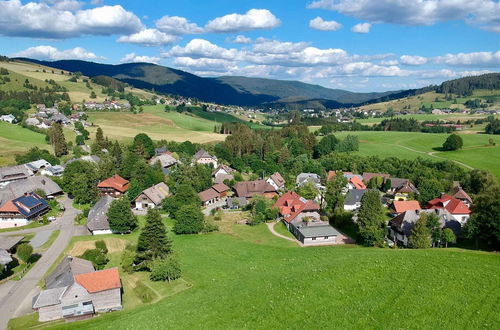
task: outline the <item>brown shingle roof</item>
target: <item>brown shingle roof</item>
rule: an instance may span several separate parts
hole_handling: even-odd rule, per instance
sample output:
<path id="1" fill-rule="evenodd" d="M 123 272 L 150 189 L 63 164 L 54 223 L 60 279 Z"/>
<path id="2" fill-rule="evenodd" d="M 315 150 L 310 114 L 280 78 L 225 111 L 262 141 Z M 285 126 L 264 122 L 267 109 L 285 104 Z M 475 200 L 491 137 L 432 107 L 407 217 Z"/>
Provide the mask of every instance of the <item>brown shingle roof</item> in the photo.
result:
<path id="1" fill-rule="evenodd" d="M 262 195 L 266 193 L 276 192 L 275 188 L 264 180 L 256 180 L 254 181 L 245 181 L 239 182 L 235 184 L 234 188 L 238 197 L 252 197 L 256 195 Z"/>
<path id="2" fill-rule="evenodd" d="M 127 192 L 128 188 L 129 181 L 123 178 L 117 174 L 116 174 L 111 177 L 99 183 L 98 186 L 100 188 L 112 188 L 122 193 Z"/>
<path id="3" fill-rule="evenodd" d="M 226 185 L 223 183 L 216 183 L 218 184 L 214 184 L 212 187 L 216 192 L 220 193 L 228 191 L 230 188 Z"/>
<path id="4" fill-rule="evenodd" d="M 219 193 L 211 187 L 212 188 L 210 188 L 199 193 L 198 194 L 201 201 L 204 202 L 208 201 L 215 198 L 219 197 Z"/>

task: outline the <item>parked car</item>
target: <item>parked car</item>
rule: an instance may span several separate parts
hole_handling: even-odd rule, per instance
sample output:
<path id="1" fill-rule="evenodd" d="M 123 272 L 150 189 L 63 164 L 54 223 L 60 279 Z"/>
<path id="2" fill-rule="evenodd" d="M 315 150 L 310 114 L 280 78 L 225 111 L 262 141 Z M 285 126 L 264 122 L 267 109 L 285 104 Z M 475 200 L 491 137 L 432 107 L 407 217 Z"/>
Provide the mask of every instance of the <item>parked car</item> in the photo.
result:
<path id="1" fill-rule="evenodd" d="M 56 220 L 56 217 L 53 216 L 49 216 L 51 217 L 48 217 L 48 219 L 51 223 L 52 222 Z"/>

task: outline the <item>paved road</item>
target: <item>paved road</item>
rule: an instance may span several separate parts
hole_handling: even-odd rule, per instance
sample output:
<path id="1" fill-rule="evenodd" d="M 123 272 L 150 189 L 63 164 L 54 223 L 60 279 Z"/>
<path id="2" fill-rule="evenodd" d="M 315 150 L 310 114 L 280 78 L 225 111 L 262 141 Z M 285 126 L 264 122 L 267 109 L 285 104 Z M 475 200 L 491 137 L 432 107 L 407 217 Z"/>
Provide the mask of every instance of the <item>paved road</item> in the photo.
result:
<path id="1" fill-rule="evenodd" d="M 222 208 L 225 204 L 226 206 L 226 202 L 225 200 L 221 200 L 202 209 L 202 211 L 205 216 L 209 216 L 212 209 L 218 208 Z"/>
<path id="2" fill-rule="evenodd" d="M 46 242 L 47 242 L 51 235 L 53 231 L 54 230 L 46 230 L 36 233 L 35 235 L 30 241 L 30 245 L 35 249 L 39 248 L 40 247 Z"/>
<path id="3" fill-rule="evenodd" d="M 51 229 L 59 229 L 60 233 L 57 238 L 47 251 L 42 256 L 28 273 L 19 281 L 14 284 L 7 294 L 0 302 L 0 330 L 6 329 L 9 319 L 15 316 L 18 310 L 26 310 L 31 302 L 32 294 L 36 292 L 38 283 L 58 257 L 66 248 L 75 232 L 74 219 L 79 211 L 73 208 L 71 200 L 67 198 L 63 202 L 66 209 L 63 216 L 54 223 L 50 225 Z M 43 226 L 40 231 L 47 230 L 47 226 Z M 20 232 L 10 232 L 10 234 L 17 234 Z M 22 233 L 26 233 L 26 231 L 21 230 Z"/>

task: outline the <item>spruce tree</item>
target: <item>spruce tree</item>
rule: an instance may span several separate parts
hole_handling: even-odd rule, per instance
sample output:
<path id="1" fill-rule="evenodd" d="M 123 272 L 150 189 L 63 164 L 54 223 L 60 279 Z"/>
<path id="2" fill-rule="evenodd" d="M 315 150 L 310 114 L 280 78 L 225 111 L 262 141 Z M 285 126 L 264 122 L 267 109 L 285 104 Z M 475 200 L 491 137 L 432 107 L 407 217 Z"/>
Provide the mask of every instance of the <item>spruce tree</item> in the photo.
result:
<path id="1" fill-rule="evenodd" d="M 116 172 L 120 172 L 122 167 L 123 157 L 123 153 L 120 144 L 116 140 L 111 149 L 111 156 L 113 160 Z"/>
<path id="2" fill-rule="evenodd" d="M 379 246 L 383 245 L 385 239 L 386 233 L 384 215 L 384 210 L 380 200 L 380 193 L 376 190 L 368 190 L 363 196 L 361 200 L 361 205 L 357 221 L 360 234 L 363 239 L 365 245 L 372 246 Z"/>
<path id="3" fill-rule="evenodd" d="M 103 131 L 100 127 L 98 127 L 96 133 L 95 140 L 95 144 L 97 144 L 100 149 L 102 149 L 106 148 L 106 144 L 104 136 Z"/>
<path id="4" fill-rule="evenodd" d="M 51 128 L 49 132 L 50 141 L 51 143 L 54 148 L 54 152 L 57 157 L 59 157 L 68 153 L 67 146 L 61 124 L 55 123 Z"/>
<path id="5" fill-rule="evenodd" d="M 137 217 L 133 213 L 130 207 L 130 202 L 126 197 L 122 197 L 122 198 L 114 200 L 111 204 L 107 213 L 107 215 L 110 227 L 113 232 L 121 233 L 125 233 L 133 231 L 137 226 Z"/>
<path id="6" fill-rule="evenodd" d="M 148 261 L 158 258 L 162 258 L 168 255 L 172 250 L 172 241 L 168 238 L 165 226 L 161 217 L 160 212 L 156 209 L 148 209 L 148 212 L 146 216 L 146 223 L 139 236 L 137 248 L 137 259 L 139 262 Z"/>
<path id="7" fill-rule="evenodd" d="M 417 249 L 423 248 L 427 248 L 431 247 L 431 236 L 430 231 L 427 225 L 427 216 L 421 216 L 416 222 L 411 231 L 408 241 L 409 247 Z"/>

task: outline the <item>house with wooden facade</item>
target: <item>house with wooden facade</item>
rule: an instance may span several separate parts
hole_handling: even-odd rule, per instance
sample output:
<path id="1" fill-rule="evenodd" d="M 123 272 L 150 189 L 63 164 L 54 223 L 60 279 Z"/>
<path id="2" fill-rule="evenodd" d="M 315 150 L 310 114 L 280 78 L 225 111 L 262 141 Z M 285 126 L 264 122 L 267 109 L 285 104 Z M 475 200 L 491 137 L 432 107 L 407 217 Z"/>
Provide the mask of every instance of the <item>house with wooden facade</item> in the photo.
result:
<path id="1" fill-rule="evenodd" d="M 150 208 L 154 208 L 158 207 L 165 198 L 169 196 L 169 188 L 163 181 L 151 187 L 146 189 L 142 192 L 134 200 L 136 210 L 144 210 Z"/>
<path id="2" fill-rule="evenodd" d="M 32 221 L 48 212 L 50 208 L 47 202 L 40 196 L 33 192 L 29 192 L 24 194 L 20 197 L 8 201 L 0 207 L 0 228 L 7 228 L 27 225 Z"/>
<path id="3" fill-rule="evenodd" d="M 117 174 L 116 174 L 111 177 L 103 181 L 98 184 L 98 188 L 100 191 L 101 195 L 108 195 L 115 198 L 121 197 L 125 193 L 127 192 L 129 185 L 129 181 L 123 178 Z"/>

